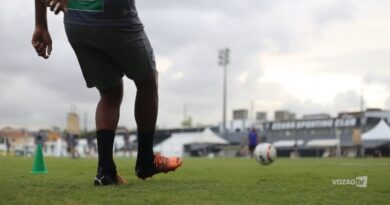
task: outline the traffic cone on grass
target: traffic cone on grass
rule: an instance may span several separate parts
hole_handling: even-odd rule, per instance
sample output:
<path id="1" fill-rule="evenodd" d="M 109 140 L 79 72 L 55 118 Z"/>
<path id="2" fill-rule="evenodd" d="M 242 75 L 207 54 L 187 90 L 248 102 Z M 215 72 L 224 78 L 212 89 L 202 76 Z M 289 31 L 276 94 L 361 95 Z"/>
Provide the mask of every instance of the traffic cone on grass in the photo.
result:
<path id="1" fill-rule="evenodd" d="M 38 144 L 35 154 L 32 171 L 33 174 L 44 174 L 48 173 L 45 163 L 42 148 L 42 144 Z"/>

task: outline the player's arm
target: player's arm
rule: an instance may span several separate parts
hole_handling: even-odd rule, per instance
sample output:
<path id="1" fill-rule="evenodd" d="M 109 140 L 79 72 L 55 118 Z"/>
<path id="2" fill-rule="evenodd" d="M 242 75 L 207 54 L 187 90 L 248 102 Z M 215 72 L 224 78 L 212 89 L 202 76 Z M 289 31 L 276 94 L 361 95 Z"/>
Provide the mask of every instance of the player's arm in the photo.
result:
<path id="1" fill-rule="evenodd" d="M 47 14 L 45 2 L 42 0 L 35 0 L 35 28 L 32 39 L 32 44 L 36 51 L 38 55 L 46 59 L 50 56 L 52 48 L 52 42 L 50 34 L 48 30 L 47 19 Z"/>

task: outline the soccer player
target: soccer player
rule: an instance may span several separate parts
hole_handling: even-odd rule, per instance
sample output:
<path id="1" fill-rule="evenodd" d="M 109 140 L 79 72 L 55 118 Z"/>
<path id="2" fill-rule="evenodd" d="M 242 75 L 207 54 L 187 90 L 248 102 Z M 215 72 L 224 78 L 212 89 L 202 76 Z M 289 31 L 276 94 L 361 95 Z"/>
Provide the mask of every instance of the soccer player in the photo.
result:
<path id="1" fill-rule="evenodd" d="M 139 178 L 144 180 L 158 173 L 172 171 L 181 166 L 183 160 L 175 156 L 169 158 L 153 152 L 153 140 L 155 131 L 158 107 L 157 73 L 153 51 L 137 13 L 134 0 L 35 0 L 35 30 L 31 41 L 38 55 L 46 59 L 50 56 L 52 49 L 52 43 L 47 24 L 47 7 L 56 14 L 63 12 L 65 28 L 68 39 L 78 59 L 87 87 L 96 87 L 100 94 L 100 100 L 97 106 L 95 119 L 96 123 L 98 150 L 98 165 L 97 174 L 94 180 L 94 185 L 103 185 L 122 184 L 126 182 L 117 173 L 116 165 L 113 159 L 113 143 L 118 122 L 123 94 L 123 84 L 122 77 L 125 76 L 133 80 L 137 89 L 135 104 L 135 116 L 138 134 L 138 154 L 135 169 L 136 174 Z"/>
<path id="2" fill-rule="evenodd" d="M 255 128 L 251 128 L 253 129 L 248 133 L 248 146 L 251 157 L 253 157 L 253 153 L 256 147 L 258 142 L 256 141 L 258 140 L 257 133 Z"/>

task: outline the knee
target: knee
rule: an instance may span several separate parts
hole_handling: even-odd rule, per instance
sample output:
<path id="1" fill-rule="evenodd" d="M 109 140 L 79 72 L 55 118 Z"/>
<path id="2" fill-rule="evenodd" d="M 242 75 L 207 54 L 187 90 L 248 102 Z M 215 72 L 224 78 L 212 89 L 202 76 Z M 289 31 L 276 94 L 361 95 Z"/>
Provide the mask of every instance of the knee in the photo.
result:
<path id="1" fill-rule="evenodd" d="M 100 99 L 111 103 L 112 104 L 116 104 L 120 105 L 122 101 L 123 95 L 123 83 L 121 82 L 120 84 L 114 87 L 107 89 L 103 90 L 99 90 L 100 95 Z"/>
<path id="2" fill-rule="evenodd" d="M 150 73 L 148 76 L 141 80 L 138 80 L 134 81 L 137 89 L 138 90 L 152 92 L 157 92 L 158 86 L 158 75 L 157 71 Z"/>

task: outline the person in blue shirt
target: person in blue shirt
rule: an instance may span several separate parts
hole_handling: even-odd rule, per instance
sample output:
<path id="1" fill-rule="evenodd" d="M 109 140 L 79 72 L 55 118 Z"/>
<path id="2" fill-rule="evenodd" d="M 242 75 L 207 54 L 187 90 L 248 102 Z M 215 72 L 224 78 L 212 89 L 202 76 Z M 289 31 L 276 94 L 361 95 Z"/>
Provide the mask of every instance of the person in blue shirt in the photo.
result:
<path id="1" fill-rule="evenodd" d="M 252 158 L 253 156 L 254 149 L 256 148 L 256 147 L 258 143 L 258 139 L 257 132 L 255 128 L 252 128 L 250 132 L 248 134 L 248 146 L 249 152 L 251 156 Z"/>
<path id="2" fill-rule="evenodd" d="M 124 184 L 125 180 L 118 175 L 115 163 L 113 159 L 113 149 L 115 133 L 118 123 L 121 103 L 123 96 L 123 80 L 124 76 L 134 81 L 137 91 L 135 103 L 135 117 L 138 133 L 138 154 L 135 169 L 136 175 L 143 180 L 158 173 L 172 171 L 181 166 L 183 160 L 175 156 L 169 158 L 153 152 L 153 140 L 156 127 L 156 122 L 158 110 L 158 97 L 156 64 L 152 48 L 139 18 L 135 5 L 135 0 L 35 0 L 35 29 L 32 39 L 32 44 L 39 56 L 47 59 L 52 53 L 52 42 L 47 23 L 47 7 L 56 14 L 63 12 L 65 28 L 68 40 L 76 55 L 85 81 L 88 88 L 96 87 L 100 95 L 96 111 L 96 131 L 98 150 L 98 166 L 94 184 L 101 185 Z"/>

